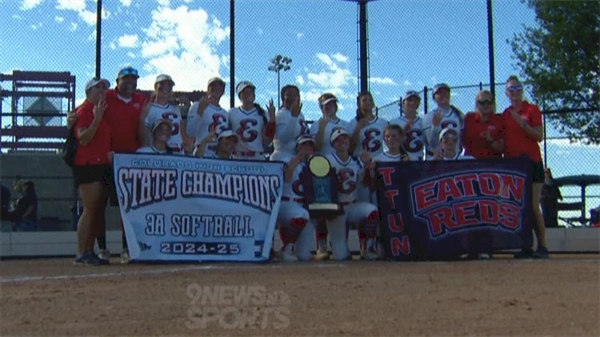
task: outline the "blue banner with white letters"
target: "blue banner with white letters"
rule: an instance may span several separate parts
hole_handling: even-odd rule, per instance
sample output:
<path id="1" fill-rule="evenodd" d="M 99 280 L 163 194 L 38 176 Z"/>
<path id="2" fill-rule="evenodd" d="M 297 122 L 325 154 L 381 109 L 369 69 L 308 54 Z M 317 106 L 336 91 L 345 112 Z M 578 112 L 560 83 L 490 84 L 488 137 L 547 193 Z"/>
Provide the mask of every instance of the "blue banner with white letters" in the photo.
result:
<path id="1" fill-rule="evenodd" d="M 114 177 L 121 215 L 124 224 L 131 260 L 138 261 L 236 261 L 255 262 L 268 261 L 283 189 L 283 164 L 276 162 L 260 162 L 194 158 L 181 156 L 146 154 L 114 154 Z"/>
<path id="2" fill-rule="evenodd" d="M 473 160 L 377 163 L 379 201 L 381 220 L 381 230 L 384 237 L 387 256 L 393 260 L 440 259 L 454 259 L 465 254 L 490 253 L 494 251 L 530 247 L 532 243 L 531 167 L 528 159 L 501 160 Z"/>

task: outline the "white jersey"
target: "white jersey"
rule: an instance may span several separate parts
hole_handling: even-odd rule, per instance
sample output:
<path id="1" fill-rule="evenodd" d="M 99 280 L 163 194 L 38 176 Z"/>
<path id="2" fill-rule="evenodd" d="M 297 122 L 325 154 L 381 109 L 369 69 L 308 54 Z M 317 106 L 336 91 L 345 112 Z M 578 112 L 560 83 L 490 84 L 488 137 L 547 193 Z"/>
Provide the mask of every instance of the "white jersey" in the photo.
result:
<path id="1" fill-rule="evenodd" d="M 304 191 L 304 187 L 302 184 L 300 177 L 301 173 L 306 166 L 306 163 L 300 163 L 294 170 L 291 181 L 284 183 L 284 185 L 282 193 L 282 197 L 286 198 L 292 201 L 296 200 L 300 200 L 305 198 Z M 288 163 L 295 157 L 290 157 L 285 160 L 286 163 Z"/>
<path id="2" fill-rule="evenodd" d="M 383 151 L 383 152 L 379 154 L 372 158 L 373 163 L 374 162 L 401 162 L 402 160 L 402 153 L 400 153 L 396 155 L 389 154 L 387 151 Z"/>
<path id="3" fill-rule="evenodd" d="M 258 109 L 255 107 L 249 111 L 245 111 L 240 107 L 236 107 L 229 110 L 228 115 L 229 124 L 233 132 L 235 132 L 238 136 L 238 140 L 234 156 L 240 159 L 256 159 L 261 157 L 264 161 L 264 138 L 263 136 L 266 125 L 265 120 L 268 124 L 268 118 L 260 114 Z"/>
<path id="4" fill-rule="evenodd" d="M 296 141 L 299 136 L 308 134 L 309 130 L 303 114 L 301 113 L 296 117 L 292 117 L 290 109 L 282 108 L 276 113 L 276 133 L 273 141 L 274 151 L 270 158 L 273 160 L 281 160 L 294 154 L 295 146 L 296 148 Z"/>
<path id="5" fill-rule="evenodd" d="M 172 125 L 172 133 L 167 145 L 173 150 L 173 153 L 185 153 L 183 141 L 181 134 L 181 125 L 182 119 L 179 106 L 171 104 L 161 105 L 155 102 L 151 102 L 149 107 L 148 114 L 144 122 L 146 126 L 151 130 L 155 122 L 161 119 L 167 119 L 171 121 Z"/>
<path id="6" fill-rule="evenodd" d="M 335 130 L 340 129 L 344 130 L 350 134 L 352 134 L 353 129 L 350 128 L 350 123 L 338 118 L 336 121 L 330 120 L 325 127 L 323 142 L 322 148 L 318 152 L 323 155 L 327 155 L 335 152 L 330 140 L 331 135 Z M 314 137 L 316 137 L 319 129 L 319 121 L 317 120 L 311 125 L 310 130 L 310 134 Z"/>
<path id="7" fill-rule="evenodd" d="M 361 184 L 364 173 L 364 168 L 361 162 L 354 157 L 350 157 L 346 162 L 342 161 L 335 152 L 326 156 L 326 158 L 330 161 L 331 165 L 336 171 L 338 182 L 337 190 L 338 192 L 338 203 L 352 203 L 356 201 L 357 197 L 357 187 Z"/>
<path id="8" fill-rule="evenodd" d="M 227 111 L 220 107 L 212 104 L 209 104 L 201 116 L 198 115 L 199 102 L 195 102 L 190 108 L 188 115 L 188 135 L 196 138 L 196 145 L 200 144 L 210 133 L 212 128 L 216 128 L 217 135 L 229 127 Z M 205 150 L 205 154 L 215 153 L 216 149 L 216 140 L 207 144 Z"/>
<path id="9" fill-rule="evenodd" d="M 360 131 L 358 142 L 354 154 L 358 159 L 365 147 L 373 157 L 382 152 L 384 147 L 384 130 L 388 123 L 385 119 L 376 116 L 373 120 L 367 123 Z M 350 123 L 351 135 L 357 127 L 358 122 L 355 117 Z"/>
<path id="10" fill-rule="evenodd" d="M 412 123 L 411 129 L 406 132 L 403 144 L 403 148 L 407 153 L 410 161 L 419 161 L 423 160 L 425 145 L 427 141 L 426 140 L 425 132 L 423 128 L 423 118 L 417 116 Z M 401 116 L 390 121 L 390 125 L 391 124 L 397 125 L 404 129 L 405 125 L 410 121 L 406 116 Z"/>
<path id="11" fill-rule="evenodd" d="M 160 154 L 167 154 L 169 153 L 165 150 L 159 150 L 157 149 L 153 146 L 145 146 L 140 148 L 135 152 L 137 153 L 141 153 Z"/>
<path id="12" fill-rule="evenodd" d="M 425 132 L 427 143 L 426 155 L 428 160 L 433 157 L 439 145 L 439 136 L 442 129 L 449 128 L 457 128 L 461 134 L 464 127 L 464 118 L 460 117 L 455 109 L 451 108 L 445 111 L 443 111 L 438 108 L 426 114 L 423 119 L 423 129 Z M 442 119 L 440 125 L 436 127 L 433 126 L 433 115 L 439 111 L 442 113 Z M 459 147 L 461 146 L 459 142 Z"/>

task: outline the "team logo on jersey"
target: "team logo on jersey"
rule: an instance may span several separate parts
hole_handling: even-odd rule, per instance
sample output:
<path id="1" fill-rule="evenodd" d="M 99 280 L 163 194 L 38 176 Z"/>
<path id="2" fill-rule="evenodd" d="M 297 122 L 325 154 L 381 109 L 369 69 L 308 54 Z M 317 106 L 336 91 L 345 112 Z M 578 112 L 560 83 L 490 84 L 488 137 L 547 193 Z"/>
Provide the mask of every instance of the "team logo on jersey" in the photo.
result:
<path id="1" fill-rule="evenodd" d="M 491 172 L 471 172 L 467 171 L 445 176 L 437 176 L 431 179 L 420 181 L 410 185 L 411 193 L 413 214 L 427 223 L 430 234 L 432 238 L 442 237 L 449 233 L 467 230 L 476 227 L 488 226 L 501 228 L 508 231 L 517 231 L 520 226 L 520 219 L 521 211 L 525 206 L 525 202 L 522 198 L 525 186 L 525 177 L 515 174 Z"/>

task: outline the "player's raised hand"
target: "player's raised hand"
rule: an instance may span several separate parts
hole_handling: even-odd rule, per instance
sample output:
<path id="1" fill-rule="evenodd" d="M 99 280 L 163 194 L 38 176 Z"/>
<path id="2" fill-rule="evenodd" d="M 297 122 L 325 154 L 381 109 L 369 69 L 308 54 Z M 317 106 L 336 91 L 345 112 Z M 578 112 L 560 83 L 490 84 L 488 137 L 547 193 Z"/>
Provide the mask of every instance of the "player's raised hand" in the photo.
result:
<path id="1" fill-rule="evenodd" d="M 329 116 L 325 115 L 319 119 L 319 126 L 320 128 L 324 128 L 329 122 L 330 120 Z"/>
<path id="2" fill-rule="evenodd" d="M 102 119 L 102 118 L 107 106 L 106 100 L 103 98 L 101 98 L 96 104 L 94 107 L 93 112 L 95 120 L 96 119 Z"/>
<path id="3" fill-rule="evenodd" d="M 357 124 L 357 127 L 359 130 L 363 128 L 368 124 L 369 120 L 365 117 L 364 117 L 360 119 Z"/>
<path id="4" fill-rule="evenodd" d="M 492 138 L 489 130 L 485 130 L 482 134 L 482 135 L 486 141 L 491 142 L 493 141 L 493 138 Z"/>
<path id="5" fill-rule="evenodd" d="M 210 100 L 211 98 L 210 94 L 208 94 L 204 96 L 199 100 L 198 112 L 197 110 L 198 115 L 202 116 L 205 110 L 211 102 Z"/>
<path id="6" fill-rule="evenodd" d="M 216 141 L 217 137 L 217 126 L 213 124 L 213 125 L 210 126 L 210 131 L 208 135 L 202 140 L 202 143 L 207 144 Z"/>
<path id="7" fill-rule="evenodd" d="M 270 99 L 267 106 L 267 111 L 269 115 L 269 121 L 275 121 L 276 117 L 275 112 L 276 114 L 276 108 L 274 104 L 273 99 Z"/>
<path id="8" fill-rule="evenodd" d="M 301 101 L 299 97 L 297 97 L 291 107 L 291 113 L 293 117 L 296 117 L 300 115 L 302 107 L 302 105 Z"/>
<path id="9" fill-rule="evenodd" d="M 194 137 L 182 137 L 183 139 L 184 150 L 186 154 L 192 153 L 193 152 L 195 148 L 196 138 Z"/>

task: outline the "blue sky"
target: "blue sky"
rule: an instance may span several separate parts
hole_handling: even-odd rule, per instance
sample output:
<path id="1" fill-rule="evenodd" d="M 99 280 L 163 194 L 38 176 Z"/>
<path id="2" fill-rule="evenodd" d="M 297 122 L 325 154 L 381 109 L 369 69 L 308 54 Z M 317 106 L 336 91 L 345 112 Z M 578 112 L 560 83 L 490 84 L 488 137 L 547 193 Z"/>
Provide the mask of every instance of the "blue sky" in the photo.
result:
<path id="1" fill-rule="evenodd" d="M 270 97 L 276 99 L 277 84 L 276 75 L 267 70 L 271 58 L 279 53 L 292 58 L 291 70 L 281 73 L 282 84 L 293 83 L 301 87 L 305 114 L 310 120 L 318 117 L 316 98 L 324 92 L 334 92 L 340 99 L 340 116 L 347 119 L 353 117 L 358 86 L 357 73 L 357 6 L 354 2 L 338 0 L 237 0 L 236 5 L 236 81 L 250 80 L 257 85 L 257 100 L 264 105 Z M 370 88 L 379 106 L 395 101 L 408 89 L 418 90 L 442 81 L 457 86 L 489 82 L 486 0 L 377 0 L 369 4 Z M 112 81 L 121 65 L 132 65 L 141 70 L 139 88 L 150 89 L 156 74 L 171 73 L 176 83 L 176 90 L 204 90 L 208 78 L 219 75 L 229 82 L 229 0 L 104 0 L 102 36 L 102 75 Z M 83 84 L 95 74 L 95 17 L 96 2 L 92 0 L 0 0 L 0 72 L 5 74 L 17 70 L 71 71 L 77 78 L 77 101 L 83 100 Z M 522 30 L 524 24 L 534 24 L 534 13 L 518 0 L 494 0 L 495 73 L 497 82 L 502 82 L 510 75 L 518 72 L 511 57 L 512 51 L 506 40 Z M 569 143 L 568 140 L 550 140 L 548 144 L 549 151 L 548 162 L 558 176 L 576 173 L 598 173 L 597 167 L 599 148 Z M 477 89 L 455 89 L 452 94 L 453 103 L 465 111 L 472 110 Z M 509 105 L 500 87 L 497 92 L 497 105 L 500 110 Z M 396 105 L 381 111 L 385 118 L 394 117 L 398 112 Z M 229 107 L 228 89 L 221 105 Z M 575 168 L 570 163 L 580 162 L 585 157 L 585 165 Z M 9 111 L 8 101 L 4 100 L 2 111 Z M 557 132 L 551 129 L 548 134 L 556 136 Z"/>

